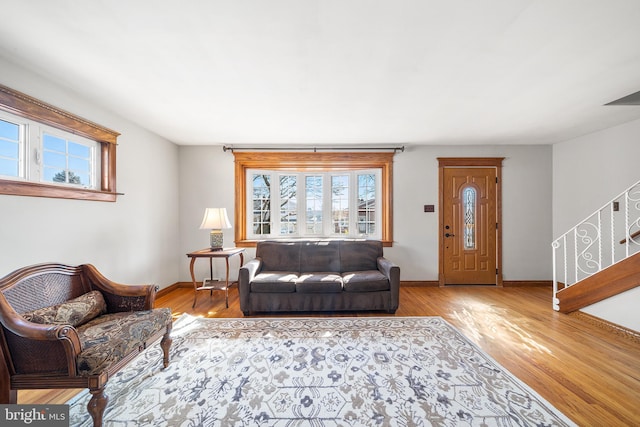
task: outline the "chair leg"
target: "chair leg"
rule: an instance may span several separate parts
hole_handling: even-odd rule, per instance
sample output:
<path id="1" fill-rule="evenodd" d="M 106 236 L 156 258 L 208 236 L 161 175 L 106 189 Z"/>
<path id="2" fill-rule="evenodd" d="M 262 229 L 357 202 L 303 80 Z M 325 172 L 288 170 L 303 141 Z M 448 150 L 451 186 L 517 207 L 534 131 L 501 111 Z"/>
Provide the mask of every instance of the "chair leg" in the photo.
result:
<path id="1" fill-rule="evenodd" d="M 9 388 L 9 385 L 7 381 L 6 386 L 6 388 L 4 383 L 2 384 L 2 388 L 0 391 L 0 404 L 16 404 L 17 402 L 17 390 L 13 390 Z"/>
<path id="2" fill-rule="evenodd" d="M 17 404 L 17 390 L 11 389 L 10 384 L 11 377 L 10 376 L 9 371 L 4 361 L 3 352 L 0 347 L 0 404 Z"/>
<path id="3" fill-rule="evenodd" d="M 169 326 L 160 343 L 160 345 L 163 351 L 163 364 L 164 368 L 168 367 L 170 359 L 169 352 L 170 354 L 170 348 L 172 343 L 172 339 L 170 334 L 171 330 L 171 326 Z"/>
<path id="4" fill-rule="evenodd" d="M 89 389 L 92 396 L 87 406 L 88 411 L 92 418 L 94 427 L 102 427 L 103 423 L 103 418 L 104 412 L 108 402 L 108 396 L 104 392 L 104 386 L 97 389 Z"/>

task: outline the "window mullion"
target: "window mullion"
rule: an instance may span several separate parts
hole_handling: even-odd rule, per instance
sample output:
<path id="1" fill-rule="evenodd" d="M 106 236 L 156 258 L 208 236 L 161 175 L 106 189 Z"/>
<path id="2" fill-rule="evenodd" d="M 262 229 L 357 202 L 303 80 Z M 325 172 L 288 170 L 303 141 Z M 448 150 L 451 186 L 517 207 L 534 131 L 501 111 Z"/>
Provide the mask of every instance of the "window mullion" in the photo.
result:
<path id="1" fill-rule="evenodd" d="M 35 182 L 41 182 L 42 178 L 43 150 L 41 142 L 42 140 L 39 127 L 31 124 L 26 125 L 25 146 L 25 156 L 26 166 L 25 175 L 28 180 Z"/>

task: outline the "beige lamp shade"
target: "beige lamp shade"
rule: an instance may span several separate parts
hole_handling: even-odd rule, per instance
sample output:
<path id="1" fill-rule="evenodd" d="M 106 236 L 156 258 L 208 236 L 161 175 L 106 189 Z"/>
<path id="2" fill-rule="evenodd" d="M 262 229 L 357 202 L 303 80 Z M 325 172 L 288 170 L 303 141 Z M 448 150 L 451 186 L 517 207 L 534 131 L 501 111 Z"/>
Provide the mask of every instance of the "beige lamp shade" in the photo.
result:
<path id="1" fill-rule="evenodd" d="M 206 208 L 204 216 L 199 229 L 211 229 L 210 238 L 210 245 L 212 250 L 221 250 L 223 247 L 223 236 L 222 229 L 228 229 L 232 227 L 227 214 L 226 208 Z"/>

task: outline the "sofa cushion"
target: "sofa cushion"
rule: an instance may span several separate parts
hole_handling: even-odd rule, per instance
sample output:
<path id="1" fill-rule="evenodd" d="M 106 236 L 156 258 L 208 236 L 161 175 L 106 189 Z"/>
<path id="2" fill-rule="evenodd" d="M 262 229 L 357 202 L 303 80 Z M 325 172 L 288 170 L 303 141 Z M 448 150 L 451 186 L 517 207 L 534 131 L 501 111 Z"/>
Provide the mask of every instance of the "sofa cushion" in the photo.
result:
<path id="1" fill-rule="evenodd" d="M 81 326 L 77 330 L 83 351 L 77 356 L 77 369 L 79 375 L 91 375 L 99 373 L 118 362 L 145 343 L 152 335 L 164 328 L 171 322 L 171 311 L 169 307 L 150 310 L 131 312 L 120 312 L 103 315 Z"/>
<path id="2" fill-rule="evenodd" d="M 89 321 L 106 312 L 106 303 L 101 292 L 96 290 L 87 293 L 66 302 L 52 306 L 42 308 L 21 314 L 28 321 L 41 324 L 69 324 L 75 327 L 82 325 Z"/>
<path id="3" fill-rule="evenodd" d="M 336 272 L 340 272 L 340 246 L 338 241 L 318 241 L 314 242 L 302 242 L 300 253 L 300 273 L 321 271 Z"/>
<path id="4" fill-rule="evenodd" d="M 344 286 L 344 290 L 347 292 L 366 292 L 387 291 L 391 288 L 387 277 L 377 270 L 367 270 L 365 271 L 347 272 L 342 275 Z"/>
<path id="5" fill-rule="evenodd" d="M 383 249 L 381 241 L 342 241 L 340 245 L 340 254 L 341 272 L 376 270 L 378 269 L 377 263 L 377 259 L 383 256 Z"/>
<path id="6" fill-rule="evenodd" d="M 302 273 L 295 283 L 296 292 L 305 293 L 337 293 L 342 292 L 343 288 L 342 279 L 340 275 L 332 272 L 315 272 L 313 273 Z"/>
<path id="7" fill-rule="evenodd" d="M 295 282 L 298 278 L 298 274 L 296 272 L 286 271 L 263 271 L 255 276 L 251 284 L 251 292 L 272 292 L 276 293 L 287 292 L 295 292 L 296 288 Z"/>
<path id="8" fill-rule="evenodd" d="M 266 241 L 259 243 L 256 249 L 256 258 L 262 259 L 262 270 L 271 271 L 291 271 L 300 272 L 300 244 L 295 242 L 278 242 Z"/>

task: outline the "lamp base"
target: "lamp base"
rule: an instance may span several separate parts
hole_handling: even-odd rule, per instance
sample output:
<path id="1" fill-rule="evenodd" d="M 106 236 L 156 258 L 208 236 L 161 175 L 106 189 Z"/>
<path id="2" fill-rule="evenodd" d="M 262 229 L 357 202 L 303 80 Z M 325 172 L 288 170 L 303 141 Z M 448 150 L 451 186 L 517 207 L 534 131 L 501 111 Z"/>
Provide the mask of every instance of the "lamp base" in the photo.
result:
<path id="1" fill-rule="evenodd" d="M 212 228 L 210 235 L 210 246 L 212 251 L 222 250 L 223 248 L 223 234 L 221 230 L 213 230 Z"/>

